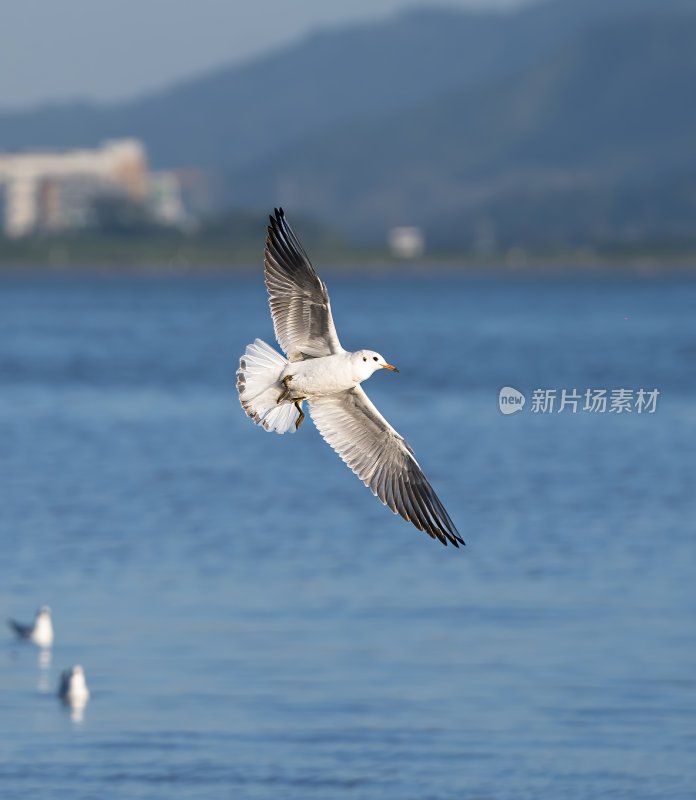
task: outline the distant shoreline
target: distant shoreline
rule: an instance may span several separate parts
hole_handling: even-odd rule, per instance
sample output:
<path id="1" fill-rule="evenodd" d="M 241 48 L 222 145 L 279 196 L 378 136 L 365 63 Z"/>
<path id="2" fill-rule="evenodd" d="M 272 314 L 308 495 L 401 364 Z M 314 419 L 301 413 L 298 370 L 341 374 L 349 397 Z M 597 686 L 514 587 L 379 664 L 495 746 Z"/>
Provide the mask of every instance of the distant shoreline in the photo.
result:
<path id="1" fill-rule="evenodd" d="M 325 248 L 307 245 L 314 263 L 324 270 L 344 274 L 386 273 L 421 274 L 506 274 L 565 271 L 594 273 L 635 272 L 643 274 L 670 272 L 696 273 L 696 249 L 672 247 L 637 248 L 617 247 L 603 249 L 581 248 L 551 251 L 540 251 L 512 248 L 505 252 L 478 253 L 466 252 L 430 253 L 416 259 L 398 259 L 383 249 Z M 219 272 L 252 273 L 262 266 L 264 249 L 258 242 L 237 247 L 230 243 L 161 238 L 114 238 L 108 239 L 88 238 L 43 239 L 37 238 L 13 241 L 0 241 L 0 272 L 46 271 L 55 272 L 70 271 L 91 272 L 174 273 Z"/>

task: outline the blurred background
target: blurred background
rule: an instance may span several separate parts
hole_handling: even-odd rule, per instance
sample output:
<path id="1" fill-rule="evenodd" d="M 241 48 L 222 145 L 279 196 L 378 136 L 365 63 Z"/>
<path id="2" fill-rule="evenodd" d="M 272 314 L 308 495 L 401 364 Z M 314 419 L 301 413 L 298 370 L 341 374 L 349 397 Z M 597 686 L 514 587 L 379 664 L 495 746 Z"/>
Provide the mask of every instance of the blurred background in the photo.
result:
<path id="1" fill-rule="evenodd" d="M 696 785 L 695 392 L 696 310 L 696 8 L 691 0 L 555 0 L 434 4 L 391 0 L 282 3 L 63 0 L 5 5 L 0 33 L 0 434 L 0 615 L 29 623 L 39 605 L 51 605 L 56 638 L 49 649 L 0 634 L 0 793 L 3 798 L 342 798 L 418 800 L 691 799 Z M 234 387 L 239 355 L 256 336 L 274 342 L 261 271 L 266 218 L 281 204 L 330 289 L 337 329 L 345 348 L 376 348 L 402 372 L 374 376 L 366 390 L 391 423 L 405 435 L 468 545 L 446 549 L 382 507 L 324 444 L 309 420 L 297 435 L 269 436 L 243 416 Z M 92 697 L 79 714 L 57 702 L 58 675 L 75 663 L 83 666 Z M 586 391 L 624 391 L 635 397 L 657 391 L 653 410 L 585 410 Z M 532 411 L 536 390 L 579 393 L 578 409 Z M 514 387 L 528 398 L 519 414 L 500 414 L 500 387 Z"/>
<path id="2" fill-rule="evenodd" d="M 214 0 L 193 5 L 158 1 L 113 4 L 71 0 L 54 9 L 31 3 L 10 6 L 0 39 L 7 66 L 0 80 L 0 178 L 4 239 L 0 248 L 2 261 L 145 259 L 162 262 L 247 262 L 269 207 L 280 204 L 307 218 L 314 241 L 336 259 L 362 247 L 372 255 L 452 255 L 496 262 L 563 255 L 576 261 L 650 258 L 693 261 L 696 206 L 696 106 L 691 102 L 696 66 L 693 44 L 696 13 L 691 0 L 547 0 L 540 2 L 413 4 L 392 0 L 370 3 L 271 3 L 253 10 Z"/>

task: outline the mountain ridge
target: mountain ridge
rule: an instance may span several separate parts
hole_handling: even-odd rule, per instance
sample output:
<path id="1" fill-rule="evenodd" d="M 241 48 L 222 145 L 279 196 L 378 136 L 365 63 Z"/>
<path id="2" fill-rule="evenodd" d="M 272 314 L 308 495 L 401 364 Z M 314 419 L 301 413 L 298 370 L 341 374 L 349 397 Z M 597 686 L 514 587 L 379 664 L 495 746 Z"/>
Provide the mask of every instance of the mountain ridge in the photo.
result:
<path id="1" fill-rule="evenodd" d="M 442 238 L 444 227 L 469 214 L 486 217 L 486 203 L 507 203 L 528 184 L 531 194 L 547 192 L 553 198 L 576 190 L 580 195 L 625 194 L 629 185 L 660 184 L 663 198 L 666 175 L 696 168 L 696 109 L 687 100 L 696 75 L 696 57 L 691 43 L 696 39 L 696 15 L 681 18 L 639 17 L 630 22 L 600 24 L 582 34 L 571 46 L 565 45 L 550 58 L 521 73 L 494 84 L 451 92 L 410 110 L 408 114 L 370 122 L 309 140 L 233 178 L 246 202 L 282 202 L 318 216 L 340 218 L 345 230 L 377 237 L 389 224 L 418 224 Z M 471 242 L 477 222 L 463 223 L 459 246 Z M 682 233 L 690 227 L 689 211 L 685 208 L 681 219 Z"/>
<path id="2" fill-rule="evenodd" d="M 0 148 L 93 146 L 106 137 L 135 136 L 144 140 L 155 167 L 199 166 L 216 169 L 237 168 L 271 154 L 275 148 L 351 118 L 397 110 L 441 91 L 503 75 L 541 56 L 558 40 L 599 18 L 625 13 L 626 0 L 587 0 L 579 6 L 567 0 L 546 0 L 508 12 L 417 8 L 380 21 L 321 30 L 250 61 L 221 68 L 125 102 L 104 105 L 78 101 L 16 112 L 0 110 Z M 632 0 L 633 9 L 654 6 L 656 0 Z M 662 0 L 661 8 L 680 8 L 685 0 Z"/>
<path id="3" fill-rule="evenodd" d="M 144 141 L 154 168 L 198 166 L 226 176 L 231 207 L 265 209 L 281 204 L 340 226 L 342 232 L 364 240 L 383 240 L 386 227 L 408 223 L 422 225 L 430 241 L 456 246 L 475 246 L 481 229 L 492 230 L 505 246 L 526 240 L 602 238 L 612 225 L 615 236 L 633 235 L 640 219 L 653 234 L 688 234 L 695 130 L 688 89 L 696 79 L 696 65 L 688 37 L 696 40 L 694 0 L 544 0 L 509 13 L 417 8 L 385 20 L 320 31 L 245 64 L 226 67 L 124 103 L 103 106 L 80 102 L 0 115 L 0 148 L 91 146 L 106 138 L 135 135 Z M 649 214 L 651 186 L 671 216 L 657 208 Z M 674 196 L 687 200 L 674 213 Z M 643 209 L 626 223 L 628 209 Z M 644 199 L 633 203 L 631 186 Z M 604 222 L 597 214 L 606 207 Z M 585 219 L 585 227 L 571 225 Z"/>

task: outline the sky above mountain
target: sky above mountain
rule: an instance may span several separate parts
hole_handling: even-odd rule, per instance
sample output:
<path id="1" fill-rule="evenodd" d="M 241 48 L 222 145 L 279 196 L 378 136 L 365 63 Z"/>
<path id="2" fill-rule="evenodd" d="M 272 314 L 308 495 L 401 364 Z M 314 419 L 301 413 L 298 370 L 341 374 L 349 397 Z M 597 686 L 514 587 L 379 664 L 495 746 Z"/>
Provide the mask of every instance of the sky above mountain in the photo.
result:
<path id="1" fill-rule="evenodd" d="M 527 0 L 336 0 L 330 3 L 325 0 L 266 0 L 262 3 L 250 3 L 245 0 L 198 0 L 194 3 L 177 0 L 62 0 L 57 4 L 39 0 L 26 0 L 21 3 L 4 3 L 0 31 L 0 108 L 21 107 L 71 99 L 88 99 L 106 102 L 127 98 L 219 66 L 248 59 L 323 27 L 371 20 L 412 7 L 476 7 L 490 9 L 513 7 Z"/>

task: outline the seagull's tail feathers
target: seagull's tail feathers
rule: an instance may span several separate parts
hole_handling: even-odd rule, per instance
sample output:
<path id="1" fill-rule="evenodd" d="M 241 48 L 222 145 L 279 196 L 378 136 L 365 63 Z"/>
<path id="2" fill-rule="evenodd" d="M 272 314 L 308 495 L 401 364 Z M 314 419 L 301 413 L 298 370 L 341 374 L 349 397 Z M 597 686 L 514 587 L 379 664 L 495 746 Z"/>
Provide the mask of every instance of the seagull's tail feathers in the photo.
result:
<path id="1" fill-rule="evenodd" d="M 244 412 L 257 424 L 261 424 L 267 431 L 273 431 L 280 434 L 295 430 L 299 413 L 292 401 L 277 402 L 284 389 L 280 379 L 283 371 L 289 362 L 261 339 L 256 339 L 253 343 L 248 345 L 240 361 L 240 366 L 237 372 L 237 387 Z"/>

